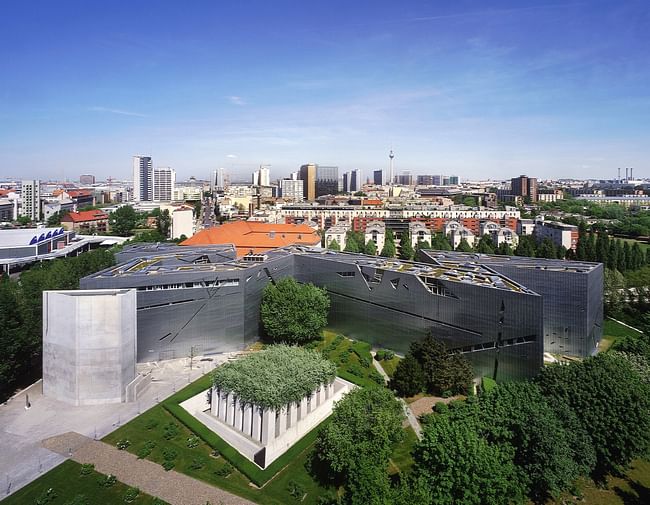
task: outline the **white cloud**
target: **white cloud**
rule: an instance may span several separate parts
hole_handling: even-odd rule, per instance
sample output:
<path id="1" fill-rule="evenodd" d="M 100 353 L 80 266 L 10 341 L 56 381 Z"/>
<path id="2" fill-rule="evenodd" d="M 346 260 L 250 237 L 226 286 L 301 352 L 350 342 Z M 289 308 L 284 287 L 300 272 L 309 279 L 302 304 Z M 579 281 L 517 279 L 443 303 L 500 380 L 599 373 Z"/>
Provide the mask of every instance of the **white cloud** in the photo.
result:
<path id="1" fill-rule="evenodd" d="M 237 155 L 232 154 L 228 154 L 227 156 L 226 154 L 226 158 L 235 159 L 237 158 Z"/>
<path id="2" fill-rule="evenodd" d="M 246 102 L 239 96 L 228 96 L 227 99 L 229 100 L 231 104 L 241 106 L 246 105 Z"/>
<path id="3" fill-rule="evenodd" d="M 110 108 L 98 106 L 88 107 L 88 111 L 97 112 L 104 112 L 121 115 L 136 117 L 147 117 L 146 115 L 136 112 L 119 109 Z"/>

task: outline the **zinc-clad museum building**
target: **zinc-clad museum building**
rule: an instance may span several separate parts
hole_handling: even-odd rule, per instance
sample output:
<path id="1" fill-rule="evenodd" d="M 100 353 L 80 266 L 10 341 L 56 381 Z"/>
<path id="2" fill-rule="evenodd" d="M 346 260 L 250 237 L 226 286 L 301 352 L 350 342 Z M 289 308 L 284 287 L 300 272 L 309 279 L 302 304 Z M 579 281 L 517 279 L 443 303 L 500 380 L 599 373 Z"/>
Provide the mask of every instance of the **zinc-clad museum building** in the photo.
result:
<path id="1" fill-rule="evenodd" d="M 143 362 L 230 351 L 241 349 L 260 337 L 259 307 L 265 285 L 288 276 L 326 288 L 331 298 L 329 328 L 353 338 L 405 353 L 411 343 L 430 331 L 451 349 L 465 354 L 472 363 L 477 375 L 490 375 L 502 380 L 534 376 L 542 365 L 543 347 L 543 301 L 539 294 L 501 274 L 480 265 L 455 262 L 435 265 L 295 246 L 274 250 L 262 255 L 248 255 L 238 259 L 230 246 L 182 247 L 171 245 L 136 245 L 125 249 L 118 257 L 119 264 L 82 279 L 80 289 L 93 290 L 130 288 L 137 291 L 137 361 Z"/>

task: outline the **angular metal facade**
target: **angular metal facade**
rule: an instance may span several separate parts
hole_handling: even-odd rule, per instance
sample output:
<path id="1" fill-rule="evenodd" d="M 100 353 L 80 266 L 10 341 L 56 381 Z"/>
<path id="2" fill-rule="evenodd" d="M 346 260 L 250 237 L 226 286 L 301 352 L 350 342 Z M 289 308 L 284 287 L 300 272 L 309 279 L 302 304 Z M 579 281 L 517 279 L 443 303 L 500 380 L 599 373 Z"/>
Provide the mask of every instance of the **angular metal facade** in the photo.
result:
<path id="1" fill-rule="evenodd" d="M 442 264 L 446 261 L 471 263 L 492 269 L 533 290 L 542 296 L 544 309 L 544 351 L 559 354 L 581 357 L 585 357 L 595 354 L 602 336 L 603 314 L 603 264 L 549 259 L 425 250 L 420 252 L 419 260 L 427 263 Z"/>
<path id="2" fill-rule="evenodd" d="M 269 252 L 264 256 L 195 264 L 182 259 L 176 251 L 158 251 L 157 255 L 144 254 L 139 258 L 127 250 L 129 261 L 82 279 L 82 289 L 136 288 L 138 301 L 138 362 L 144 362 L 188 356 L 194 347 L 194 355 L 239 350 L 257 339 L 260 333 L 259 310 L 263 289 L 267 284 L 288 276 L 326 288 L 332 303 L 329 319 L 329 328 L 353 338 L 405 353 L 410 344 L 430 331 L 455 351 L 464 353 L 472 363 L 477 375 L 495 376 L 500 381 L 534 376 L 542 365 L 543 344 L 542 329 L 542 296 L 490 270 L 475 268 L 434 268 L 424 264 L 297 247 L 290 247 Z"/>

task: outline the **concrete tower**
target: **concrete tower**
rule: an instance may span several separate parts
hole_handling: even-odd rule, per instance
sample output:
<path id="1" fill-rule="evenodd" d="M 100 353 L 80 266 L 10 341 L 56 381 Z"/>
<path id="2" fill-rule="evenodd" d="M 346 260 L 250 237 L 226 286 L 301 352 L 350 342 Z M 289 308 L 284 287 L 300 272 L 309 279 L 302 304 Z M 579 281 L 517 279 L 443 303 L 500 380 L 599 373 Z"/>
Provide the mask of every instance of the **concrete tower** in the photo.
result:
<path id="1" fill-rule="evenodd" d="M 394 152 L 391 147 L 391 149 L 389 155 L 390 164 L 389 167 L 389 180 L 388 182 L 391 186 L 394 182 L 394 172 L 393 161 L 395 156 Z"/>

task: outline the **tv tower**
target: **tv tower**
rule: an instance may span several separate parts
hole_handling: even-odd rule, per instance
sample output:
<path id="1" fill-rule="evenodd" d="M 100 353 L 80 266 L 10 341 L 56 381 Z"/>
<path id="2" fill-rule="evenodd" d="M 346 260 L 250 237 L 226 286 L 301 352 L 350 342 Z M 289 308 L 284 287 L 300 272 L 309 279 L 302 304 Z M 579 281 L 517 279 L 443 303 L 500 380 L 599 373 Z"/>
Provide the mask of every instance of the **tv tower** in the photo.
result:
<path id="1" fill-rule="evenodd" d="M 393 149 L 391 148 L 389 155 L 390 164 L 389 167 L 389 185 L 392 185 L 394 181 L 393 162 L 393 160 L 395 156 Z"/>

